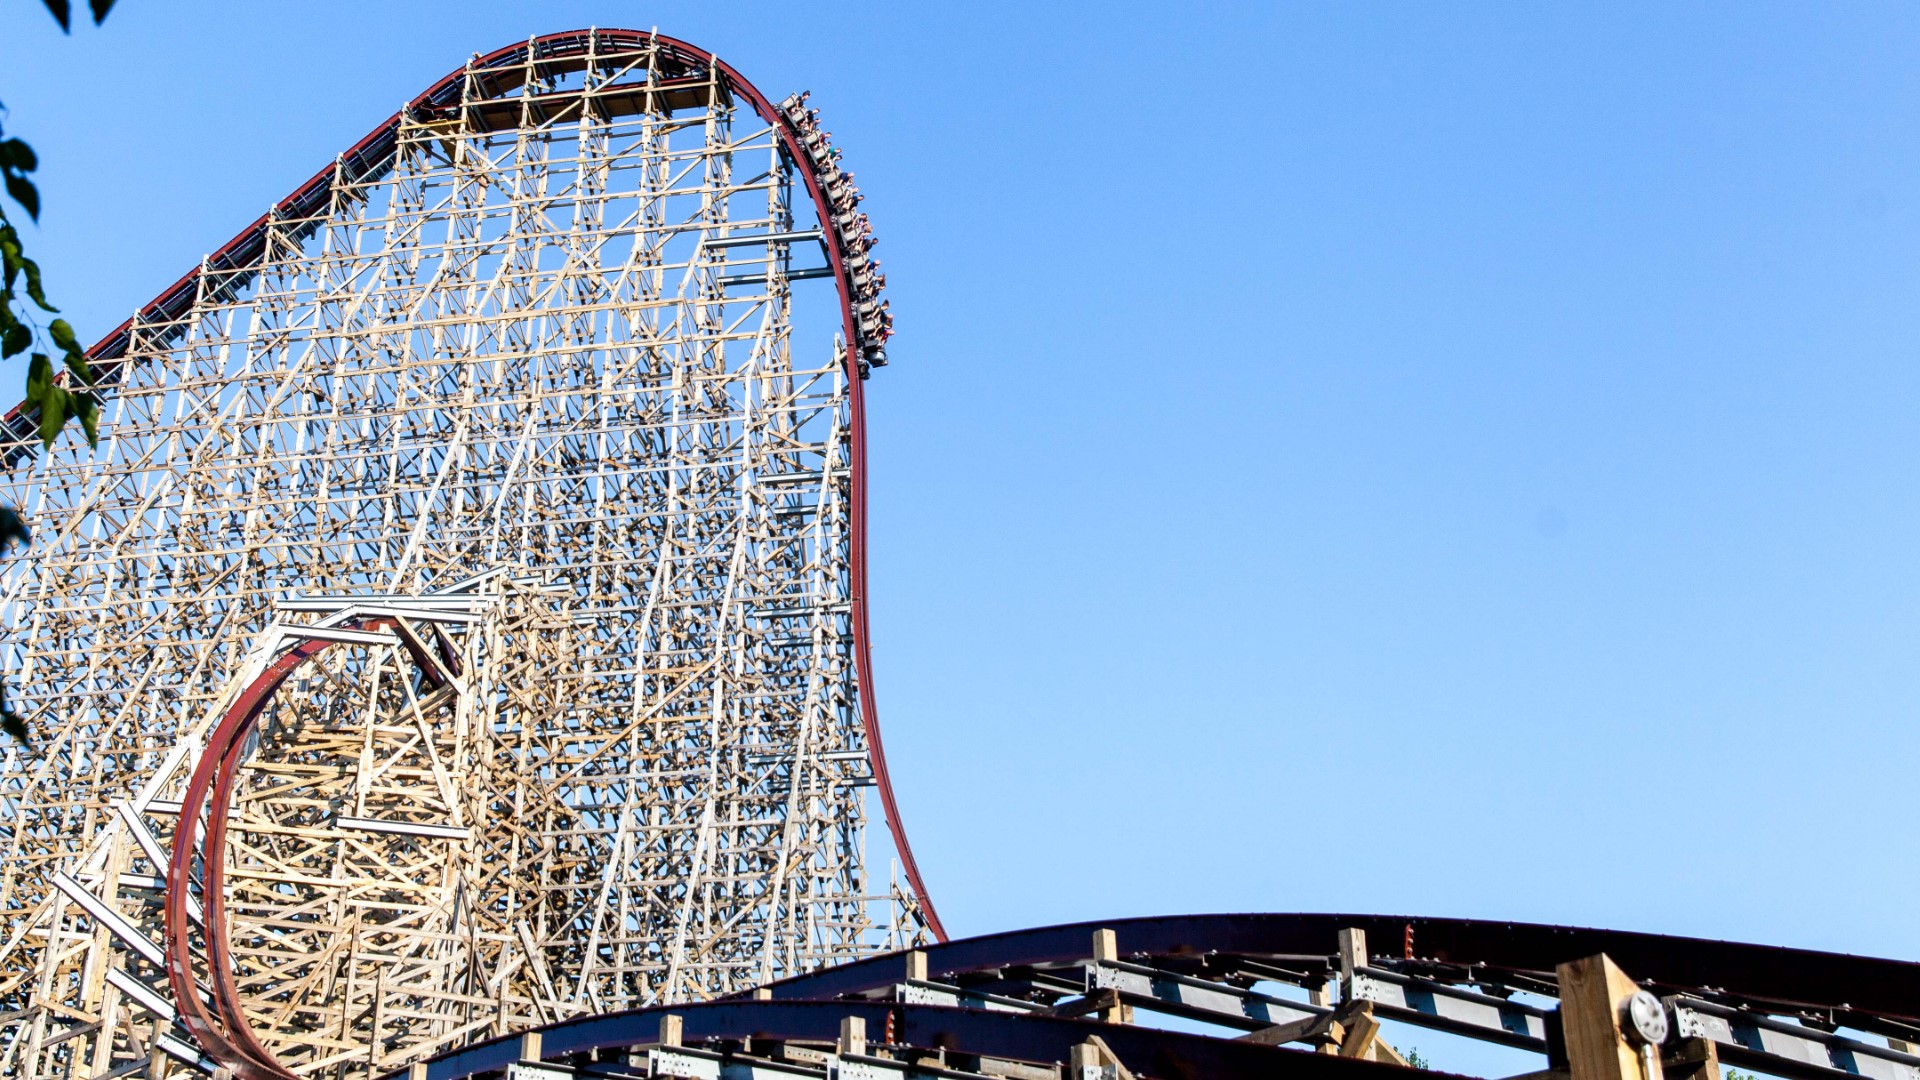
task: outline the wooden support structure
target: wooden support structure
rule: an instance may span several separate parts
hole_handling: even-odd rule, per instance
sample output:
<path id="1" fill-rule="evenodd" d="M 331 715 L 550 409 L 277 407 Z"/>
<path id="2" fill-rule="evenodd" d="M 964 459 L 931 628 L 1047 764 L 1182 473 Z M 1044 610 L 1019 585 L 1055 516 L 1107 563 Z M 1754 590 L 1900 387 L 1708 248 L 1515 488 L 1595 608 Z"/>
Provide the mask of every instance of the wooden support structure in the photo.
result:
<path id="1" fill-rule="evenodd" d="M 1694 1037 L 1671 1043 L 1661 1055 L 1661 1068 L 1666 1080 L 1722 1080 L 1717 1045 L 1709 1039 Z M 1889 1040 L 1890 1044 L 1898 1040 Z"/>
<path id="2" fill-rule="evenodd" d="M 0 500 L 29 514 L 36 535 L 0 587 L 12 705 L 34 719 L 37 755 L 5 743 L 0 898 L 0 1061 L 24 1080 L 178 1071 L 149 1002 L 120 991 L 114 971 L 174 1000 L 152 957 L 127 943 L 158 940 L 158 902 L 180 797 L 227 705 L 295 640 L 333 644 L 270 693 L 233 774 L 225 850 L 202 853 L 224 867 L 234 1017 L 295 1075 L 351 1078 L 404 1070 L 413 1059 L 575 1015 L 705 999 L 933 939 L 925 903 L 869 871 L 871 792 L 885 793 L 865 641 L 863 375 L 883 362 L 887 316 L 859 198 L 809 109 L 766 100 L 711 56 L 656 34 L 599 30 L 518 44 L 454 73 L 132 319 L 103 346 L 99 448 L 71 438 L 42 451 L 28 415 L 0 421 Z M 327 622 L 354 601 L 386 606 L 381 628 Z M 83 881 L 87 903 L 54 885 Z"/>
<path id="3" fill-rule="evenodd" d="M 1367 938 L 1364 930 L 1356 928 L 1344 928 L 1337 933 L 1337 947 L 1342 1001 L 1352 1001 L 1356 998 L 1355 981 L 1356 972 L 1366 967 L 1368 959 Z"/>
<path id="4" fill-rule="evenodd" d="M 1089 1036 L 1087 1040 L 1071 1048 L 1069 1064 L 1070 1080 L 1136 1080 L 1134 1076 L 1123 1062 L 1099 1036 Z"/>
<path id="5" fill-rule="evenodd" d="M 866 1027 L 864 1017 L 850 1016 L 841 1020 L 836 1052 L 841 1055 L 865 1056 L 867 1052 Z"/>
<path id="6" fill-rule="evenodd" d="M 1372 1003 L 1362 1000 L 1347 1003 L 1328 1013 L 1256 1030 L 1239 1037 L 1240 1041 L 1271 1045 L 1305 1043 L 1324 1053 L 1404 1065 L 1409 1062 L 1379 1034 L 1381 1024 L 1374 1014 Z"/>
<path id="7" fill-rule="evenodd" d="M 1102 997 L 1093 1012 L 1097 1019 L 1107 1023 L 1133 1023 L 1133 1007 L 1120 1000 L 1117 992 L 1109 992 Z M 1120 959 L 1117 935 L 1114 930 L 1102 928 L 1092 934 L 1092 958 L 1097 962 L 1116 962 Z"/>
<path id="8" fill-rule="evenodd" d="M 1644 1053 L 1631 1042 L 1622 1025 L 1623 1011 L 1640 988 L 1604 953 L 1558 965 L 1557 974 L 1560 996 L 1560 1021 L 1572 1080 L 1664 1080 L 1658 1053 Z"/>
<path id="9" fill-rule="evenodd" d="M 1338 1055 L 1344 1057 L 1370 1059 L 1379 1036 L 1380 1026 L 1369 1008 L 1351 1012 L 1341 1037 L 1338 1041 Z"/>

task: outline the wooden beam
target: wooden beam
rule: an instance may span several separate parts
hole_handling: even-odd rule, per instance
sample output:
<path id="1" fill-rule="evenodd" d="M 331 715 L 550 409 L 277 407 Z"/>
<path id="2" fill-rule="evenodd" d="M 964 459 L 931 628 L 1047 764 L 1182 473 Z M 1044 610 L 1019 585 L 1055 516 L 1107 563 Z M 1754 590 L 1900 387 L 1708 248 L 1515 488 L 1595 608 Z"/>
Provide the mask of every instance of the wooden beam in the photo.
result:
<path id="1" fill-rule="evenodd" d="M 1716 1045 L 1711 1039 L 1691 1037 L 1670 1045 L 1661 1056 L 1661 1068 L 1667 1080 L 1722 1080 Z M 1889 1039 L 1890 1046 L 1898 1040 Z"/>
<path id="2" fill-rule="evenodd" d="M 1119 962 L 1119 953 L 1116 931 L 1103 928 L 1092 933 L 1092 959 L 1096 962 Z M 1096 1018 L 1105 1023 L 1133 1023 L 1133 1007 L 1119 1000 L 1119 995 L 1115 992 L 1110 995 L 1111 1004 L 1101 1006 L 1096 1013 Z"/>
<path id="3" fill-rule="evenodd" d="M 1380 1024 L 1372 1015 L 1370 1010 L 1357 1012 L 1349 1026 L 1344 1039 L 1340 1043 L 1338 1055 L 1344 1057 L 1369 1059 L 1380 1030 Z"/>
<path id="4" fill-rule="evenodd" d="M 858 1016 L 843 1017 L 840 1023 L 836 1052 L 841 1055 L 866 1056 L 867 1048 L 865 1019 Z"/>
<path id="5" fill-rule="evenodd" d="M 1639 987 L 1603 953 L 1557 966 L 1561 1005 L 1560 1015 L 1572 1080 L 1663 1080 L 1658 1057 L 1642 1054 L 1631 1045 L 1621 1027 L 1622 1010 Z"/>

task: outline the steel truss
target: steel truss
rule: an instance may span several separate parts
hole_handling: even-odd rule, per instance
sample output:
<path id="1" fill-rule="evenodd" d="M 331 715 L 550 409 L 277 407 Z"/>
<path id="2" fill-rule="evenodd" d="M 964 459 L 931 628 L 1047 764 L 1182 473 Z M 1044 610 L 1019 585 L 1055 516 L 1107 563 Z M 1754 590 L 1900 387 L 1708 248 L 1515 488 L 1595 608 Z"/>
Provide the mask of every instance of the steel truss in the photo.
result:
<path id="1" fill-rule="evenodd" d="M 104 408 L 99 448 L 37 449 L 34 415 L 8 414 L 3 500 L 25 509 L 40 535 L 5 577 L 8 664 L 39 743 L 0 762 L 0 1074 L 102 1078 L 225 1066 L 243 1075 L 357 1076 L 484 1038 L 589 1012 L 693 1001 L 941 935 L 894 810 L 875 716 L 866 632 L 863 379 L 884 357 L 890 323 L 857 190 L 801 98 L 776 106 L 710 53 L 656 34 L 593 30 L 534 39 L 473 61 L 424 93 L 93 349 Z M 877 787 L 908 886 L 891 888 L 868 872 L 865 788 Z"/>
<path id="2" fill-rule="evenodd" d="M 1181 916 L 1073 924 L 961 940 L 802 975 L 726 1001 L 578 1019 L 550 1026 L 529 1042 L 499 1039 L 441 1056 L 413 1074 L 422 1080 L 453 1080 L 506 1073 L 522 1078 L 668 1076 L 723 1080 L 858 1076 L 864 1080 L 1098 1080 L 1128 1075 L 1182 1080 L 1293 1077 L 1303 1080 L 1378 1080 L 1405 1064 L 1371 1029 L 1381 1019 L 1536 1052 L 1542 1068 L 1524 1080 L 1579 1080 L 1568 1068 L 1559 965 L 1603 953 L 1639 975 L 1672 1022 L 1660 1056 L 1666 1077 L 1719 1080 L 1719 1061 L 1794 1080 L 1916 1080 L 1920 1073 L 1920 965 L 1900 961 L 1628 932 L 1467 920 L 1365 915 L 1265 914 Z"/>

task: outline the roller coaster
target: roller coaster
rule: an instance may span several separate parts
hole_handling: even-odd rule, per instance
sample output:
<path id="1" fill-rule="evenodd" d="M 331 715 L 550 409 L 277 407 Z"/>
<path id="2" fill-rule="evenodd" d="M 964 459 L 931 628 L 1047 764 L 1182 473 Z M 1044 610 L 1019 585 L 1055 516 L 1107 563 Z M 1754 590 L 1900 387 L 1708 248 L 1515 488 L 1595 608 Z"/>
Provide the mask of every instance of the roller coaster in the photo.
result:
<path id="1" fill-rule="evenodd" d="M 537 37 L 472 59 L 416 97 L 94 346 L 100 443 L 41 448 L 32 410 L 15 408 L 0 427 L 5 499 L 39 524 L 35 548 L 8 567 L 0 603 L 15 691 L 40 733 L 0 761 L 0 1075 L 35 1078 L 678 1077 L 701 1080 L 1117 1080 L 1290 1075 L 1360 1078 L 1415 1066 L 1390 1033 L 1418 1027 L 1538 1055 L 1541 1080 L 1717 1080 L 1721 1062 L 1795 1080 L 1920 1080 L 1920 983 L 1908 963 L 1598 930 L 1358 915 L 1220 915 L 1089 923 L 949 942 L 909 845 L 885 765 L 869 645 L 865 381 L 887 363 L 892 324 L 871 226 L 841 152 L 802 93 L 775 102 L 714 54 L 661 34 L 599 29 Z M 869 794 L 887 825 L 879 858 L 868 852 Z"/>

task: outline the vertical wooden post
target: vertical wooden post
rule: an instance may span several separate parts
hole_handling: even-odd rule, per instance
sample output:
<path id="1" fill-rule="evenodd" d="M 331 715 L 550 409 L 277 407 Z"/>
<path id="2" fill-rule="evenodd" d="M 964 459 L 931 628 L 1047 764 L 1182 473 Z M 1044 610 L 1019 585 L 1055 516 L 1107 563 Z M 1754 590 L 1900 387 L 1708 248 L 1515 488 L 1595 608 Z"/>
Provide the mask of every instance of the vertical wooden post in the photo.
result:
<path id="1" fill-rule="evenodd" d="M 93 1040 L 93 1059 L 88 1075 L 100 1076 L 110 1071 L 112 1051 L 114 1047 L 115 1020 L 120 1011 L 119 998 L 120 992 L 116 986 L 105 982 L 102 974 L 103 984 L 101 990 L 102 1002 L 100 1008 L 101 1024 Z M 99 951 L 99 965 L 103 972 L 108 964 L 106 947 L 103 943 Z"/>
<path id="2" fill-rule="evenodd" d="M 520 1040 L 519 1061 L 529 1063 L 539 1063 L 542 1059 L 542 1050 L 543 1036 L 539 1030 L 523 1032 Z"/>
<path id="3" fill-rule="evenodd" d="M 928 981 L 928 965 L 926 955 L 922 950 L 909 950 L 906 954 L 906 980 L 911 981 Z"/>
<path id="4" fill-rule="evenodd" d="M 1368 945 L 1365 931 L 1358 928 L 1343 928 L 1337 934 L 1337 952 L 1339 967 L 1339 998 L 1343 1006 L 1351 1006 L 1357 999 L 1356 975 L 1359 970 L 1365 968 L 1368 962 Z M 1319 1052 L 1326 1054 L 1339 1054 L 1345 1043 L 1348 1032 L 1346 1024 L 1337 1022 L 1329 1028 L 1330 1039 L 1318 1047 Z"/>
<path id="5" fill-rule="evenodd" d="M 1098 1035 L 1090 1035 L 1084 1042 L 1071 1048 L 1069 1080 L 1137 1080 L 1126 1065 Z"/>
<path id="6" fill-rule="evenodd" d="M 408 1080 L 428 1080 L 428 1067 L 426 1061 L 415 1061 L 409 1067 L 409 1076 Z"/>
<path id="7" fill-rule="evenodd" d="M 1355 975 L 1358 970 L 1367 966 L 1368 961 L 1367 940 L 1364 930 L 1357 928 L 1348 928 L 1338 931 L 1338 950 L 1342 999 L 1349 1002 L 1355 999 Z"/>
<path id="8" fill-rule="evenodd" d="M 382 1059 L 382 1041 L 384 981 L 385 965 L 375 967 L 375 975 L 369 1025 L 370 1029 L 367 1041 L 368 1053 L 369 1075 L 379 1072 Z"/>
<path id="9" fill-rule="evenodd" d="M 664 1047 L 678 1047 L 682 1045 L 683 1033 L 683 1018 L 676 1014 L 665 1014 L 660 1017 L 657 1044 Z"/>
<path id="10" fill-rule="evenodd" d="M 1116 931 L 1104 928 L 1095 931 L 1092 936 L 1092 959 L 1097 962 L 1117 962 L 1119 958 Z M 1133 1007 L 1120 1002 L 1108 1008 L 1097 1010 L 1094 1015 L 1104 1023 L 1133 1023 Z"/>
<path id="11" fill-rule="evenodd" d="M 837 1047 L 837 1054 L 844 1055 L 866 1056 L 866 1031 L 864 1018 L 857 1016 L 843 1017 L 840 1023 Z"/>
<path id="12" fill-rule="evenodd" d="M 1316 986 L 1308 986 L 1309 1003 L 1328 1008 L 1335 1007 L 1335 988 L 1332 984 L 1333 980 L 1330 979 Z M 1314 1052 L 1331 1055 L 1338 1052 L 1337 1040 L 1321 1039 L 1316 1042 Z M 1330 1026 L 1335 1027 L 1339 1026 L 1335 1020 Z"/>
<path id="13" fill-rule="evenodd" d="M 1658 1054 L 1643 1055 L 1629 1042 L 1621 1027 L 1621 1011 L 1639 987 L 1603 953 L 1557 966 L 1561 1005 L 1560 1016 L 1572 1080 L 1663 1080 Z"/>
<path id="14" fill-rule="evenodd" d="M 1092 1044 L 1083 1042 L 1070 1047 L 1070 1055 L 1068 1080 L 1103 1080 L 1103 1072 L 1098 1051 Z"/>
<path id="15" fill-rule="evenodd" d="M 148 1065 L 146 1071 L 146 1080 L 161 1080 L 167 1068 L 167 1058 L 165 1052 L 159 1048 L 159 1039 L 167 1029 L 169 1022 L 159 1017 L 155 1017 L 147 1044 L 150 1050 Z"/>

